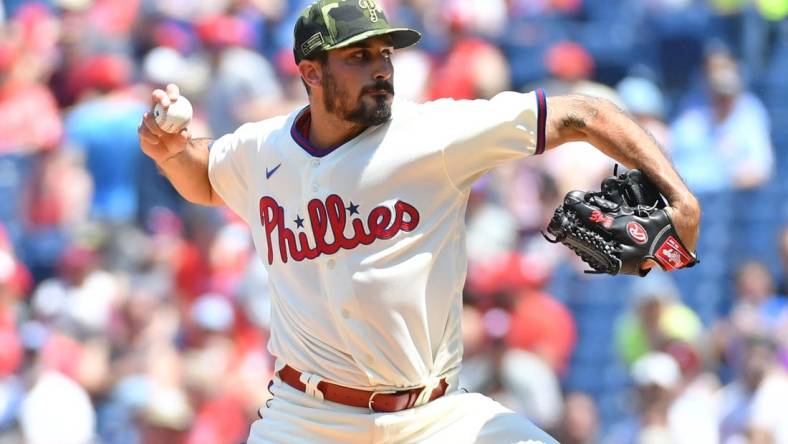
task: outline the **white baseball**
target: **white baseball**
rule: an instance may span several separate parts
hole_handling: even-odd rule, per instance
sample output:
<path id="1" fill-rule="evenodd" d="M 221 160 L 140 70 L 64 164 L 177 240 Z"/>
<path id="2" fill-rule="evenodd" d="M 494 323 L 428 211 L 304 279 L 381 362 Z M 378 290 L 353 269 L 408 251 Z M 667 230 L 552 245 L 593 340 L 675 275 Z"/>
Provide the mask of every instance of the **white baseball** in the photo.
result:
<path id="1" fill-rule="evenodd" d="M 193 109 L 191 103 L 183 96 L 179 96 L 177 100 L 171 103 L 169 107 L 165 110 L 161 105 L 157 103 L 154 108 L 154 120 L 161 129 L 169 133 L 178 133 L 189 124 L 193 114 Z"/>

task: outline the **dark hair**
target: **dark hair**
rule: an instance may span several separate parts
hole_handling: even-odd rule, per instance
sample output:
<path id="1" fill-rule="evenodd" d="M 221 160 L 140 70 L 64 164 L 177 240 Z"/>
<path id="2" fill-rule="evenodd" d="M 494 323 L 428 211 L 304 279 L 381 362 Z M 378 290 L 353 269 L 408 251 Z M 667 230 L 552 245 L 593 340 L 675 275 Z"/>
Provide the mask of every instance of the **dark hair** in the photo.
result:
<path id="1" fill-rule="evenodd" d="M 707 59 L 711 56 L 717 55 L 726 57 L 736 61 L 736 57 L 730 45 L 723 40 L 718 38 L 714 38 L 716 39 L 711 39 L 704 43 L 703 52 L 704 59 Z"/>
<path id="2" fill-rule="evenodd" d="M 326 65 L 328 58 L 328 53 L 322 50 L 310 55 L 309 57 L 305 57 L 304 60 L 308 60 L 313 61 L 318 63 L 322 66 Z M 309 85 L 305 82 L 303 78 L 301 78 L 303 84 L 309 96 L 311 92 Z"/>

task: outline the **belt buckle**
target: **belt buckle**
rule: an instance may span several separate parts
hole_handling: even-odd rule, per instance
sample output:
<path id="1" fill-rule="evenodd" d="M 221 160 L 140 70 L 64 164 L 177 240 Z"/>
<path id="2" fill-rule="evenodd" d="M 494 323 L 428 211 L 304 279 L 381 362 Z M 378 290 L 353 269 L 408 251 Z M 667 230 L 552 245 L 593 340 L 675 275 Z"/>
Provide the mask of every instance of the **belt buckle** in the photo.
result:
<path id="1" fill-rule="evenodd" d="M 373 407 L 372 405 L 374 401 L 374 398 L 378 395 L 395 394 L 399 392 L 395 390 L 386 390 L 384 391 L 373 391 L 369 399 L 368 404 L 368 408 L 371 414 L 372 413 L 378 413 Z"/>

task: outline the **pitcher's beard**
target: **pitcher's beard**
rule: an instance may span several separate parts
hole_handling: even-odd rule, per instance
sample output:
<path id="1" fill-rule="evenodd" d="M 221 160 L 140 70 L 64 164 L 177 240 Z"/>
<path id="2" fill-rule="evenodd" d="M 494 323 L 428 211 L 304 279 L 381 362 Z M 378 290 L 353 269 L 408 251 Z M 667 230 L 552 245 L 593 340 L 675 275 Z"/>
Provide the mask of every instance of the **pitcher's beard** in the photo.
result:
<path id="1" fill-rule="evenodd" d="M 387 101 L 387 97 L 382 95 L 373 95 L 374 104 L 368 105 L 362 98 L 358 102 L 358 106 L 353 110 L 344 116 L 345 120 L 365 126 L 369 126 L 380 125 L 387 122 L 391 117 L 391 106 Z"/>
<path id="2" fill-rule="evenodd" d="M 388 101 L 388 96 L 380 94 L 368 94 L 370 89 L 377 89 L 389 91 L 393 96 L 393 87 L 390 82 L 380 81 L 376 86 L 362 89 L 355 104 L 350 104 L 348 98 L 350 94 L 339 86 L 330 73 L 326 72 L 323 78 L 323 101 L 326 111 L 335 114 L 343 120 L 364 127 L 380 125 L 390 120 L 392 114 L 391 105 Z M 371 96 L 372 102 L 365 100 L 365 96 Z"/>

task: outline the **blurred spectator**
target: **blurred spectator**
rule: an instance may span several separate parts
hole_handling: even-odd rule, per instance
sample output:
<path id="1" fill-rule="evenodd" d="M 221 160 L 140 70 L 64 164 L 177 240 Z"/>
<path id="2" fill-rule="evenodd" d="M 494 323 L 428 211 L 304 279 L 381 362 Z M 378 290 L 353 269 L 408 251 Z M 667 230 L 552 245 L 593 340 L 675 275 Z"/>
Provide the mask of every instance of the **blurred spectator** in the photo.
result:
<path id="1" fill-rule="evenodd" d="M 60 142 L 63 131 L 63 124 L 60 117 L 60 111 L 52 93 L 46 86 L 55 65 L 55 46 L 58 36 L 58 25 L 56 19 L 43 4 L 28 3 L 17 10 L 10 23 L 0 29 L 0 103 L 0 154 L 15 153 L 27 153 L 56 148 Z"/>
<path id="2" fill-rule="evenodd" d="M 285 100 L 284 94 L 272 65 L 264 56 L 249 49 L 253 42 L 253 32 L 249 23 L 241 17 L 229 15 L 217 15 L 204 17 L 197 25 L 197 32 L 207 49 L 212 69 L 211 80 L 206 91 L 206 103 L 211 131 L 216 137 L 233 132 L 244 122 L 260 120 L 290 111 L 295 106 Z"/>
<path id="3" fill-rule="evenodd" d="M 770 124 L 768 115 L 761 101 L 746 89 L 736 61 L 728 51 L 714 46 L 704 59 L 705 94 L 699 101 L 688 106 L 671 125 L 673 144 L 671 152 L 676 167 L 691 189 L 698 193 L 751 188 L 761 185 L 771 177 L 774 166 L 773 154 L 770 139 Z"/>
<path id="4" fill-rule="evenodd" d="M 100 268 L 99 257 L 95 251 L 80 247 L 73 247 L 66 251 L 60 261 L 58 276 L 41 283 L 33 297 L 33 306 L 39 316 L 55 320 L 85 333 L 106 333 L 120 297 L 120 287 L 114 276 Z"/>
<path id="5" fill-rule="evenodd" d="M 63 136 L 63 125 L 61 113 L 52 91 L 46 86 L 56 67 L 59 26 L 57 19 L 42 3 L 27 3 L 13 9 L 8 21 L 0 23 L 0 194 L 0 218 L 13 242 L 18 248 L 23 247 L 30 216 L 26 210 L 31 207 L 27 199 L 32 187 L 37 187 L 37 181 L 31 177 L 38 168 L 39 159 L 51 157 L 38 155 L 58 150 Z M 34 253 L 25 248 L 18 250 L 22 260 L 35 262 Z M 28 263 L 28 267 L 35 273 L 37 267 Z"/>
<path id="6" fill-rule="evenodd" d="M 96 55 L 85 60 L 72 74 L 73 81 L 81 84 L 77 89 L 84 91 L 80 97 L 79 102 L 68 114 L 65 120 L 68 141 L 84 156 L 87 168 L 93 180 L 93 194 L 91 214 L 95 219 L 108 222 L 121 223 L 133 221 L 136 216 L 138 201 L 135 173 L 142 159 L 142 155 L 138 145 L 137 130 L 141 115 L 147 110 L 148 105 L 133 95 L 127 88 L 132 76 L 132 62 L 125 54 L 110 55 Z"/>
<path id="7" fill-rule="evenodd" d="M 523 291 L 517 297 L 518 301 L 515 306 L 512 313 L 511 326 L 506 337 L 506 343 L 509 348 L 529 351 L 543 360 L 553 372 L 560 375 L 566 370 L 576 342 L 576 329 L 574 320 L 569 311 L 563 304 L 552 297 L 539 291 Z"/>
<path id="8" fill-rule="evenodd" d="M 636 417 L 621 422 L 613 427 L 609 435 L 603 442 L 613 444 L 668 444 L 680 442 L 678 431 L 674 429 L 670 416 L 670 410 L 675 398 L 675 391 L 680 382 L 680 373 L 678 364 L 671 356 L 661 352 L 651 352 L 637 359 L 632 367 L 631 375 L 637 389 L 636 404 Z M 691 442 L 708 442 L 706 441 L 694 441 L 699 437 L 693 436 Z"/>
<path id="9" fill-rule="evenodd" d="M 500 0 L 444 0 L 441 5 L 442 18 L 448 25 L 450 33 L 453 28 L 462 28 L 471 34 L 480 35 L 488 38 L 500 36 L 506 24 L 507 2 Z"/>
<path id="10" fill-rule="evenodd" d="M 248 433 L 248 427 L 245 413 L 237 401 L 229 397 L 222 397 L 205 402 L 196 416 L 185 443 L 190 444 L 237 444 L 245 439 Z"/>
<path id="11" fill-rule="evenodd" d="M 541 427 L 552 429 L 556 427 L 562 416 L 563 404 L 559 381 L 556 373 L 543 358 L 537 353 L 520 349 L 510 348 L 501 356 L 500 373 L 502 388 L 508 396 L 508 401 L 507 405 L 515 411 L 523 414 Z"/>
<path id="12" fill-rule="evenodd" d="M 504 252 L 497 255 L 476 257 L 470 262 L 465 296 L 467 301 L 483 310 L 499 307 L 514 312 L 516 306 L 528 297 L 536 305 L 550 305 L 553 313 L 560 312 L 564 307 L 559 303 L 552 304 L 549 296 L 539 293 L 540 289 L 545 285 L 550 276 L 550 270 L 544 265 L 534 259 L 515 252 Z M 570 331 L 569 338 L 574 335 Z"/>
<path id="13" fill-rule="evenodd" d="M 488 343 L 488 339 L 485 332 L 484 322 L 481 311 L 473 305 L 465 304 L 463 308 L 462 319 L 463 330 L 462 328 L 464 354 L 463 358 L 464 364 L 460 372 L 460 386 L 469 391 L 486 392 L 490 387 L 495 371 L 491 348 Z"/>
<path id="14" fill-rule="evenodd" d="M 783 226 L 778 236 L 777 244 L 781 267 L 781 273 L 779 276 L 776 294 L 777 293 L 783 297 L 788 297 L 788 226 Z"/>
<path id="15" fill-rule="evenodd" d="M 21 309 L 21 303 L 20 299 L 27 290 L 27 278 L 24 268 L 20 265 L 14 256 L 7 239 L 2 239 L 4 233 L 0 232 L 0 432 L 12 425 L 23 391 L 22 383 L 15 376 L 16 372 L 23 364 L 24 353 L 21 335 L 17 330 Z"/>
<path id="16" fill-rule="evenodd" d="M 630 113 L 642 127 L 648 131 L 666 151 L 670 152 L 671 147 L 669 129 L 664 120 L 666 109 L 665 99 L 658 86 L 651 81 L 643 77 L 629 76 L 617 84 L 616 89 L 624 105 L 624 109 Z"/>
<path id="17" fill-rule="evenodd" d="M 28 221 L 27 229 L 31 231 L 52 229 L 61 230 L 87 223 L 90 214 L 91 198 L 94 193 L 92 179 L 89 173 L 85 168 L 83 153 L 64 148 L 39 155 L 37 164 L 31 173 L 32 180 L 25 198 L 25 210 Z"/>
<path id="18" fill-rule="evenodd" d="M 482 262 L 491 257 L 501 257 L 516 248 L 517 240 L 517 222 L 513 215 L 506 211 L 494 197 L 496 189 L 492 184 L 492 175 L 486 175 L 472 186 L 466 215 L 467 235 L 466 243 L 470 257 Z"/>
<path id="19" fill-rule="evenodd" d="M 178 84 L 181 94 L 187 97 L 200 98 L 210 79 L 210 67 L 205 59 L 199 55 L 184 56 L 177 50 L 167 46 L 157 46 L 147 53 L 141 63 L 145 79 L 152 84 L 160 87 L 170 83 Z M 190 124 L 190 129 L 196 133 L 199 129 Z M 195 116 L 198 120 L 201 116 Z"/>
<path id="20" fill-rule="evenodd" d="M 578 42 L 564 41 L 555 44 L 546 51 L 544 62 L 551 77 L 541 82 L 540 86 L 544 87 L 548 95 L 581 94 L 607 99 L 619 106 L 623 106 L 615 90 L 608 86 L 590 80 L 594 75 L 595 63 L 591 54 Z M 597 188 L 602 179 L 610 175 L 613 170 L 613 161 L 601 152 L 586 142 L 571 142 L 566 144 L 559 150 L 551 150 L 534 160 L 543 167 L 555 182 L 558 196 L 562 197 L 571 190 L 592 189 Z"/>
<path id="21" fill-rule="evenodd" d="M 510 396 L 510 407 L 524 414 L 542 427 L 553 430 L 561 419 L 563 407 L 559 378 L 566 370 L 576 342 L 576 329 L 574 320 L 565 306 L 554 298 L 538 289 L 540 281 L 537 266 L 533 272 L 527 271 L 527 261 L 519 261 L 520 267 L 515 275 L 520 277 L 520 282 L 514 281 L 513 289 L 507 292 L 513 301 L 504 342 L 506 349 L 501 358 L 500 371 L 501 386 Z M 509 280 L 504 277 L 499 283 Z"/>
<path id="22" fill-rule="evenodd" d="M 14 246 L 10 237 L 4 226 L 0 223 L 0 314 L 5 309 L 16 316 L 20 311 L 20 305 L 33 287 L 32 277 L 29 272 L 24 263 L 17 257 Z M 7 323 L 8 327 L 11 327 L 13 323 Z M 0 325 L 5 325 L 1 320 Z"/>
<path id="23" fill-rule="evenodd" d="M 565 397 L 562 420 L 559 425 L 558 432 L 553 435 L 563 444 L 594 444 L 599 442 L 600 425 L 597 408 L 592 398 L 586 394 L 578 392 L 567 393 Z"/>
<path id="24" fill-rule="evenodd" d="M 482 10 L 494 10 L 495 6 L 491 8 L 489 3 L 496 6 L 503 2 L 449 1 L 444 17 L 448 28 L 449 48 L 440 55 L 433 70 L 427 97 L 431 100 L 442 98 L 466 99 L 489 98 L 500 92 L 509 88 L 509 70 L 507 62 L 500 50 L 486 40 L 476 37 L 471 29 L 477 16 L 469 12 L 483 5 Z"/>
<path id="25" fill-rule="evenodd" d="M 392 60 L 394 69 L 397 74 L 394 78 L 394 86 L 397 96 L 409 100 L 420 102 L 424 102 L 427 98 L 429 83 L 432 73 L 432 61 L 424 51 L 417 48 L 409 48 L 409 49 L 396 52 Z"/>
<path id="26" fill-rule="evenodd" d="M 720 394 L 720 423 L 721 443 L 732 444 L 742 442 L 769 442 L 779 444 L 788 443 L 788 423 L 784 419 L 783 407 L 788 396 L 788 374 L 777 364 L 776 343 L 768 337 L 755 335 L 742 335 L 739 339 L 743 348 L 741 359 L 736 363 L 738 378 L 723 388 Z"/>
<path id="27" fill-rule="evenodd" d="M 95 415 L 89 396 L 82 387 L 72 380 L 56 372 L 46 372 L 41 374 L 23 401 L 20 416 L 20 424 L 26 442 L 30 444 L 89 444 L 93 442 L 95 426 Z"/>
<path id="28" fill-rule="evenodd" d="M 268 330 L 270 323 L 271 299 L 271 292 L 268 279 L 268 275 L 262 261 L 257 255 L 252 255 L 238 287 L 238 299 L 241 306 L 241 310 L 245 313 L 251 322 L 261 329 Z"/>
<path id="29" fill-rule="evenodd" d="M 776 296 L 774 281 L 768 270 L 762 263 L 755 261 L 747 261 L 737 269 L 735 282 L 736 298 L 728 318 L 718 321 L 712 331 L 718 351 L 723 354 L 723 359 L 731 363 L 736 363 L 738 355 L 742 352 L 738 348 L 741 344 L 738 338 L 754 335 L 764 335 L 773 338 L 779 353 L 784 354 L 788 351 L 788 300 Z M 788 367 L 788 361 L 783 363 Z"/>
<path id="30" fill-rule="evenodd" d="M 532 236 L 544 227 L 552 216 L 552 210 L 564 196 L 559 196 L 555 179 L 542 168 L 532 162 L 518 162 L 506 164 L 487 174 L 490 186 L 494 193 L 488 193 L 488 200 L 500 201 L 503 210 L 507 211 L 506 218 L 513 218 L 516 224 L 508 235 L 513 236 L 514 248 L 530 253 L 528 242 Z M 534 252 L 534 257 L 541 256 L 545 259 L 545 264 L 553 265 L 543 251 Z M 499 236 L 503 234 L 488 227 L 489 232 L 486 236 Z M 484 242 L 473 238 L 473 245 Z"/>
<path id="31" fill-rule="evenodd" d="M 21 61 L 16 64 L 18 70 L 23 72 L 4 73 L 0 72 L 0 152 L 5 153 L 34 152 L 39 150 L 52 149 L 56 147 L 62 136 L 63 126 L 54 97 L 46 87 L 26 77 L 22 67 L 25 62 Z M 34 56 L 25 53 L 25 58 Z"/>
<path id="32" fill-rule="evenodd" d="M 264 337 L 246 324 L 246 320 L 237 313 L 230 299 L 218 294 L 203 294 L 191 305 L 191 312 L 186 324 L 185 339 L 189 347 L 184 354 L 185 381 L 192 398 L 199 400 L 201 405 L 189 434 L 188 443 L 235 444 L 245 438 L 248 431 L 247 417 L 253 416 L 268 396 L 265 390 L 260 390 L 260 381 L 270 380 L 272 361 L 264 351 Z M 223 411 L 221 415 L 214 414 L 218 410 Z"/>
<path id="33" fill-rule="evenodd" d="M 142 412 L 140 423 L 142 432 L 141 441 L 147 444 L 163 444 L 184 442 L 186 436 L 193 417 L 193 410 L 185 393 L 179 387 L 156 387 L 151 390 L 150 397 Z"/>
<path id="34" fill-rule="evenodd" d="M 736 290 L 737 298 L 731 314 L 731 318 L 735 324 L 745 330 L 764 329 L 768 332 L 773 332 L 780 322 L 788 321 L 786 317 L 788 308 L 788 300 L 777 296 L 774 280 L 769 271 L 763 263 L 756 261 L 748 261 L 741 265 L 736 272 Z M 750 318 L 751 314 L 756 318 Z"/>
<path id="35" fill-rule="evenodd" d="M 681 302 L 678 292 L 672 280 L 666 273 L 652 272 L 646 277 L 634 282 L 630 291 L 633 307 L 616 321 L 615 332 L 615 341 L 618 353 L 627 365 L 631 365 L 637 360 L 651 351 L 663 351 L 674 341 L 686 342 L 691 344 L 698 340 L 702 331 L 702 326 L 699 318 L 692 310 Z"/>
<path id="36" fill-rule="evenodd" d="M 575 42 L 565 41 L 554 44 L 546 52 L 544 62 L 550 74 L 559 82 L 564 82 L 569 85 L 589 79 L 592 77 L 595 67 L 595 63 L 593 58 L 589 52 L 582 46 Z"/>
<path id="37" fill-rule="evenodd" d="M 788 3 L 780 0 L 759 0 L 755 2 L 759 11 L 766 19 L 776 21 L 784 20 L 787 15 L 788 17 Z"/>
<path id="38" fill-rule="evenodd" d="M 506 255 L 478 258 L 472 264 L 466 288 L 466 299 L 475 305 L 466 309 L 464 320 L 464 339 L 466 354 L 462 378 L 464 384 L 470 383 L 479 384 L 470 388 L 500 389 L 499 399 L 514 410 L 525 415 L 542 427 L 555 428 L 562 415 L 562 398 L 558 378 L 566 369 L 576 341 L 576 328 L 571 315 L 565 306 L 541 290 L 550 273 L 545 267 L 531 259 L 516 253 Z M 491 342 L 490 347 L 479 349 L 485 340 Z"/>
<path id="39" fill-rule="evenodd" d="M 251 235 L 245 224 L 239 223 L 228 223 L 218 230 L 210 247 L 209 256 L 209 262 L 211 270 L 210 290 L 224 294 L 238 294 L 243 277 L 251 258 L 254 254 Z"/>
<path id="40" fill-rule="evenodd" d="M 698 346 L 684 342 L 677 341 L 665 346 L 665 352 L 675 360 L 679 367 L 681 378 L 676 387 L 675 398 L 670 408 L 668 418 L 673 432 L 674 444 L 709 443 L 719 443 L 719 433 L 716 419 L 708 413 L 715 411 L 718 405 L 716 393 L 719 388 L 719 381 L 715 374 L 704 371 Z"/>
<path id="41" fill-rule="evenodd" d="M 57 261 L 69 243 L 69 234 L 81 231 L 83 227 L 89 226 L 90 209 L 93 190 L 93 181 L 84 164 L 84 153 L 62 148 L 39 154 L 31 167 L 28 179 L 29 183 L 21 198 L 21 207 L 18 212 L 25 220 L 22 234 L 17 240 L 20 250 L 34 277 L 38 281 L 51 277 L 56 271 Z"/>

